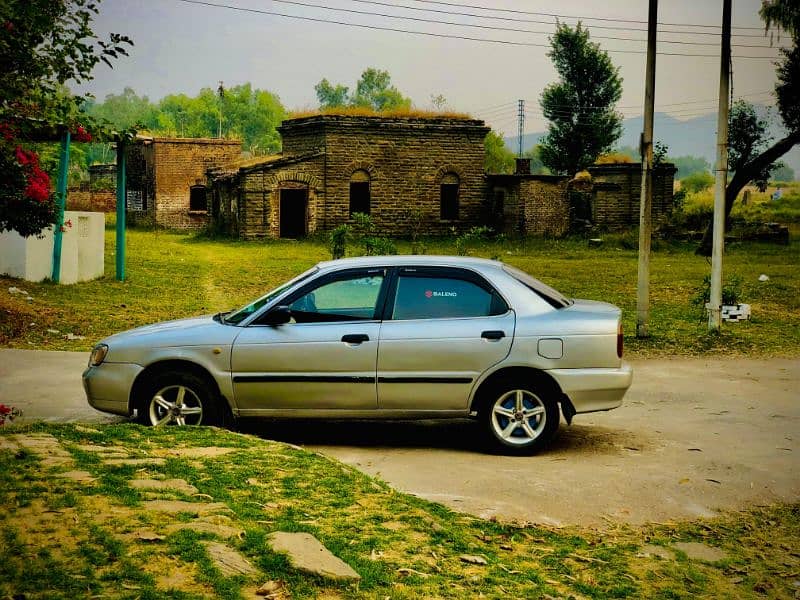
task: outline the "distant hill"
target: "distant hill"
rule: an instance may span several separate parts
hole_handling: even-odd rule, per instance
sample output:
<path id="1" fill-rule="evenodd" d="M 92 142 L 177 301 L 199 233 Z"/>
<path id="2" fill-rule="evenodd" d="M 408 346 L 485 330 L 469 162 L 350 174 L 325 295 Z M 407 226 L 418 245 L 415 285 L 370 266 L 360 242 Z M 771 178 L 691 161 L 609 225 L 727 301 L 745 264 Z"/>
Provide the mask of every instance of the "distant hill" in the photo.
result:
<path id="1" fill-rule="evenodd" d="M 669 155 L 677 157 L 686 155 L 701 156 L 714 165 L 716 149 L 716 113 L 711 113 L 683 121 L 677 119 L 665 113 L 656 113 L 654 121 L 655 140 L 666 143 L 669 148 Z M 638 149 L 640 134 L 643 128 L 643 117 L 639 116 L 623 120 L 623 134 L 617 146 L 631 146 Z M 781 159 L 795 171 L 796 177 L 800 177 L 800 148 L 796 147 Z M 527 149 L 538 143 L 545 132 L 527 133 L 523 137 L 523 147 Z M 770 132 L 775 140 L 786 134 L 784 128 L 775 123 Z M 506 145 L 513 151 L 518 150 L 518 137 L 505 138 Z M 762 117 L 766 115 L 768 110 L 766 106 L 756 104 L 756 109 Z M 779 121 L 777 114 L 772 121 Z"/>

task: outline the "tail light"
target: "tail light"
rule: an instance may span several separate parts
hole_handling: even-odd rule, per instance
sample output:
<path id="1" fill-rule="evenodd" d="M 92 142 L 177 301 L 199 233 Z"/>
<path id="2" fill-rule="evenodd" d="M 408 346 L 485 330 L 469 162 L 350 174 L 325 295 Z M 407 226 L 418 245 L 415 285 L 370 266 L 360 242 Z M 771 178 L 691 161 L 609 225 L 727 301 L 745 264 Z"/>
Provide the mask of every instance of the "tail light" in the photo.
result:
<path id="1" fill-rule="evenodd" d="M 617 341 L 617 354 L 620 359 L 623 355 L 623 328 L 621 320 L 618 324 Z"/>

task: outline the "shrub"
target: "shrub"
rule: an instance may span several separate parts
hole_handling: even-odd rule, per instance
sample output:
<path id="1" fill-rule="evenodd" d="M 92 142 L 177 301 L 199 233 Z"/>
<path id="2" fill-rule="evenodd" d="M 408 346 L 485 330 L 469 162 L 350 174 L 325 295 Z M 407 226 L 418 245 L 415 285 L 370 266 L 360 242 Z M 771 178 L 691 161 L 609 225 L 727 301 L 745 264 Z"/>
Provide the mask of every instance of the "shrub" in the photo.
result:
<path id="1" fill-rule="evenodd" d="M 378 236 L 375 227 L 368 214 L 360 213 L 354 213 L 352 216 L 354 223 L 353 227 L 355 240 L 362 246 L 362 255 L 372 256 L 375 255 L 386 255 L 397 254 L 396 247 L 390 239 L 384 236 Z"/>
<path id="2" fill-rule="evenodd" d="M 689 193 L 695 193 L 703 191 L 713 186 L 715 181 L 714 176 L 706 171 L 702 171 L 691 174 L 680 181 L 681 188 L 686 190 Z"/>
<path id="3" fill-rule="evenodd" d="M 350 227 L 346 224 L 341 224 L 331 231 L 329 238 L 329 248 L 332 259 L 336 260 L 345 257 L 346 253 L 347 240 L 350 234 Z"/>
<path id="4" fill-rule="evenodd" d="M 735 275 L 730 277 L 727 283 L 723 282 L 722 293 L 722 305 L 735 305 L 739 304 L 741 296 L 741 289 L 742 279 Z M 696 292 L 692 299 L 692 304 L 700 306 L 705 311 L 705 306 L 710 300 L 710 294 L 711 276 L 707 274 L 704 278 L 702 284 L 696 288 Z"/>
<path id="5" fill-rule="evenodd" d="M 463 256 L 468 254 L 469 247 L 473 242 L 488 241 L 494 231 L 490 227 L 484 226 L 476 226 L 457 236 L 455 240 L 456 244 L 456 251 L 458 255 Z"/>

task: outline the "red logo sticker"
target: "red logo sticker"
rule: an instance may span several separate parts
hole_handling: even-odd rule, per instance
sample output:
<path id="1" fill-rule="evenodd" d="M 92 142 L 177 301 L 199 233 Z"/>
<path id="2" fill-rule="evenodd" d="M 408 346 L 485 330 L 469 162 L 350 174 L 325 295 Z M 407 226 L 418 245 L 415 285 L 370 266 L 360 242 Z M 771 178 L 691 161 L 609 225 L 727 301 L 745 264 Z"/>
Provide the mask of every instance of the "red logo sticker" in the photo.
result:
<path id="1" fill-rule="evenodd" d="M 426 298 L 430 298 L 433 296 L 433 292 L 431 290 L 427 290 L 425 293 Z"/>

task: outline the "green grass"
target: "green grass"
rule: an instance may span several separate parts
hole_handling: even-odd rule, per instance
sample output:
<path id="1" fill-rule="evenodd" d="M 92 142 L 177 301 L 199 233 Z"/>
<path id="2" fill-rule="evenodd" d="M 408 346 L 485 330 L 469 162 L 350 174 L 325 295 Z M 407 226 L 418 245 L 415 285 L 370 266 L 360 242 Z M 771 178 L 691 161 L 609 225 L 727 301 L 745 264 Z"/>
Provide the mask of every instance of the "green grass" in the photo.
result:
<path id="1" fill-rule="evenodd" d="M 148 598 L 250 598 L 254 587 L 270 579 L 283 581 L 291 598 L 547 598 L 731 598 L 792 597 L 796 578 L 800 506 L 782 505 L 693 522 L 650 525 L 644 527 L 610 526 L 607 530 L 521 526 L 473 518 L 403 493 L 333 460 L 283 444 L 210 428 L 151 429 L 125 424 L 98 427 L 98 433 L 86 433 L 72 425 L 35 425 L 0 428 L 0 442 L 11 434 L 48 433 L 56 437 L 80 465 L 98 479 L 96 484 L 81 484 L 57 477 L 58 471 L 73 469 L 76 465 L 48 468 L 12 450 L 0 449 L 0 470 L 5 491 L 0 500 L 0 597 L 55 598 L 97 597 Z M 168 525 L 193 518 L 145 512 L 142 502 L 149 496 L 126 485 L 128 480 L 137 477 L 181 477 L 207 495 L 193 500 L 224 502 L 229 508 L 227 523 L 245 533 L 225 542 L 243 554 L 261 573 L 253 578 L 223 575 L 207 553 L 202 541 L 216 539 L 213 534 L 188 531 L 167 532 Z M 308 531 L 363 576 L 358 584 L 337 583 L 299 573 L 267 543 L 268 533 L 279 531 Z M 122 494 L 108 487 L 110 466 L 84 460 L 77 444 L 112 444 L 131 455 L 166 453 L 196 447 L 231 447 L 235 452 L 212 458 L 172 458 L 164 464 L 129 472 L 115 484 L 131 491 Z M 677 541 L 698 541 L 721 548 L 729 557 L 716 564 L 693 561 L 678 552 L 672 561 L 637 556 L 645 542 L 668 547 Z M 142 542 L 133 534 L 142 529 L 165 536 L 161 542 Z M 166 583 L 159 579 L 169 566 L 178 568 L 184 576 Z M 483 556 L 487 565 L 469 565 L 458 559 L 463 554 Z M 59 505 L 55 497 L 72 492 L 75 505 Z"/>
<path id="2" fill-rule="evenodd" d="M 113 333 L 152 322 L 226 310 L 243 305 L 319 261 L 329 258 L 325 240 L 248 242 L 204 239 L 190 235 L 158 231 L 130 230 L 128 236 L 126 282 L 114 280 L 114 233 L 106 231 L 106 276 L 98 280 L 71 286 L 24 282 L 0 276 L 0 343 L 6 347 L 88 351 L 96 341 Z M 779 246 L 757 243 L 729 243 L 724 266 L 725 277 L 736 275 L 742 279 L 742 301 L 752 304 L 753 321 L 724 326 L 723 335 L 707 335 L 704 314 L 690 301 L 710 269 L 709 260 L 694 255 L 692 244 L 658 242 L 651 258 L 651 338 L 639 341 L 631 335 L 635 330 L 637 254 L 629 236 L 606 236 L 603 246 L 591 249 L 583 239 L 484 242 L 470 246 L 470 255 L 499 258 L 526 271 L 571 296 L 609 301 L 623 308 L 626 347 L 631 355 L 674 354 L 692 355 L 705 354 L 795 355 L 800 351 L 800 245 Z M 424 241 L 428 254 L 455 254 L 455 239 L 436 239 Z M 32 294 L 32 302 L 6 291 L 14 285 Z M 397 242 L 400 253 L 410 252 L 410 242 Z M 64 340 L 67 333 L 85 336 L 85 340 Z M 757 281 L 762 272 L 771 278 L 766 283 Z"/>

